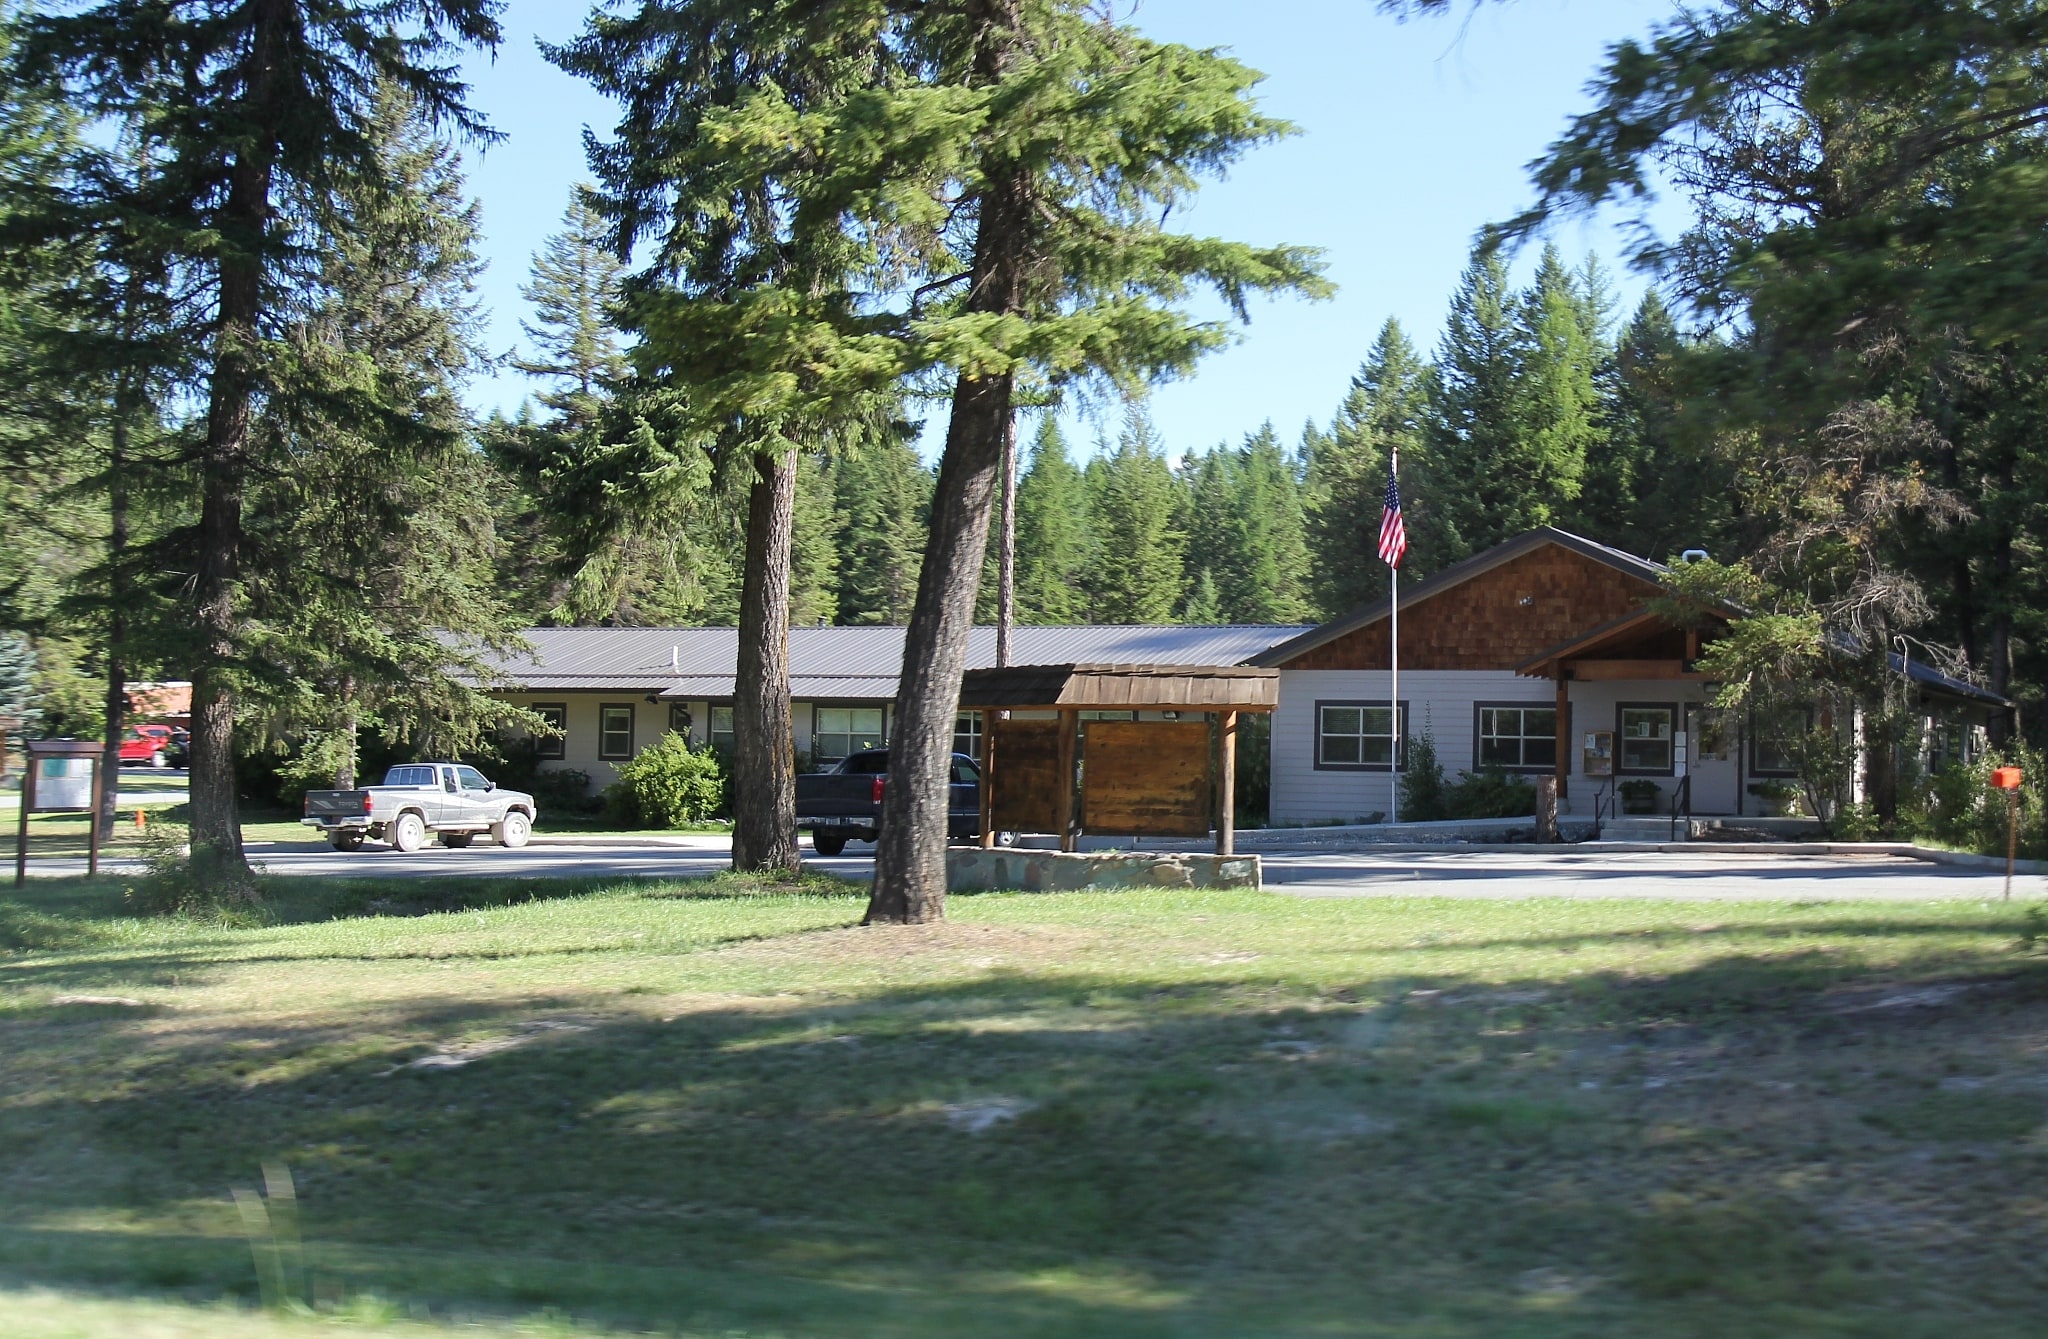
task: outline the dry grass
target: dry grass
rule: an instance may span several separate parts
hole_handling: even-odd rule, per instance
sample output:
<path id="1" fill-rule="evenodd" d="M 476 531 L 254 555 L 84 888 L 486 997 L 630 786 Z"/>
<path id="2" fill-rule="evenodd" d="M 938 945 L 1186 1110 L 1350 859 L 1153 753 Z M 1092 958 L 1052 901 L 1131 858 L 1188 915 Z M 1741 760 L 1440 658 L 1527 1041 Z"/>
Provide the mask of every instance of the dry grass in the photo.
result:
<path id="1" fill-rule="evenodd" d="M 958 898 L 945 926 L 861 930 L 859 896 L 830 882 L 583 886 L 295 884 L 265 928 L 122 919 L 110 891 L 54 884 L 0 908 L 0 1198 L 0 1310 L 21 1334 L 295 1335 L 306 1323 L 204 1309 L 255 1294 L 256 1273 L 228 1192 L 280 1157 L 298 1177 L 310 1268 L 296 1295 L 323 1319 L 374 1331 L 452 1324 L 625 1327 L 711 1335 L 1703 1335 L 2034 1335 L 2048 1299 L 2037 1243 L 2048 1212 L 2048 962 L 2021 951 L 2018 911 L 1969 905 L 1696 908 L 1624 903 L 1319 902 L 1188 892 Z"/>

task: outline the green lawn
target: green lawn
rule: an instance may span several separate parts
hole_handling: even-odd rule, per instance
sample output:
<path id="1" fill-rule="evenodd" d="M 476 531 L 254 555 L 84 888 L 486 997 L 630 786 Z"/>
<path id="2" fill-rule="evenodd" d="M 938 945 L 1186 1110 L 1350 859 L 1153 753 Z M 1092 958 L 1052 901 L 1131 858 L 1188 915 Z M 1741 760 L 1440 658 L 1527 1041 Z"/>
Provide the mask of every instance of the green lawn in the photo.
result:
<path id="1" fill-rule="evenodd" d="M 1169 892 L 956 898 L 943 927 L 859 930 L 860 897 L 841 885 L 373 882 L 277 882 L 265 928 L 121 917 L 118 884 L 40 883 L 0 904 L 0 1312 L 8 1335 L 230 1335 L 646 1330 L 702 1336 L 1402 1336 L 2039 1336 L 2048 1309 L 2040 1236 L 2048 1221 L 2048 972 L 2018 907 L 1294 900 L 1254 894 Z M 257 1314 L 258 1277 L 230 1189 L 257 1186 L 268 1158 L 296 1177 L 307 1267 L 284 1285 L 301 1314 Z"/>

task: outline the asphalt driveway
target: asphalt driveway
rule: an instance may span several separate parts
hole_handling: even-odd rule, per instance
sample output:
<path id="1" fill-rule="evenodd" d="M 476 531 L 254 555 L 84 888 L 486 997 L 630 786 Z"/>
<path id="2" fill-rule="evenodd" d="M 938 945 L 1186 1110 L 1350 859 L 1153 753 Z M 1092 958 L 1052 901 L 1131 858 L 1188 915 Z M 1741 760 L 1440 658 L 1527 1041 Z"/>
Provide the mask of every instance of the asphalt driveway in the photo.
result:
<path id="1" fill-rule="evenodd" d="M 1266 887 L 1274 893 L 1305 897 L 1638 898 L 1702 901 L 1783 901 L 1999 899 L 2003 874 L 1892 855 L 1813 855 L 1715 851 L 1633 851 L 1578 847 L 1428 851 L 1267 853 L 1263 856 Z M 250 843 L 249 857 L 270 874 L 342 877 L 504 877 L 703 876 L 728 865 L 729 839 L 717 836 L 584 839 L 540 836 L 528 847 L 513 852 L 486 845 L 457 850 L 432 846 L 407 856 L 373 844 L 351 853 L 335 852 L 323 842 Z M 839 858 L 805 857 L 813 866 L 848 877 L 865 878 L 872 872 L 871 848 L 857 843 Z M 2024 874 L 2013 880 L 2014 899 L 2048 898 L 2048 877 Z M 37 875 L 83 874 L 83 860 L 37 860 L 29 867 Z"/>

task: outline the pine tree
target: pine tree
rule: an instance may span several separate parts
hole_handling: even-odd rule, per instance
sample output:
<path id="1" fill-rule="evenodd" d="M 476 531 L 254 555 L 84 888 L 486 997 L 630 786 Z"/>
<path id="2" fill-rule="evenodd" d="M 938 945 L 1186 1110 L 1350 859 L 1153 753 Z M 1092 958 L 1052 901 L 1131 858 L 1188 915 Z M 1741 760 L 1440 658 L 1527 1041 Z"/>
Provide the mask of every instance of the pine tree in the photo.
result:
<path id="1" fill-rule="evenodd" d="M 40 715 L 35 698 L 36 656 L 28 638 L 16 632 L 0 632 L 0 717 L 9 721 L 0 735 L 0 752 L 18 753 L 23 749 L 25 739 L 35 736 Z M 5 772 L 5 759 L 0 757 L 0 774 Z"/>
<path id="2" fill-rule="evenodd" d="M 931 480 L 912 445 L 898 437 L 860 444 L 841 453 L 834 463 L 835 502 L 844 522 L 838 538 L 839 552 L 838 617 L 844 623 L 901 625 L 909 616 L 919 577 Z"/>
<path id="3" fill-rule="evenodd" d="M 1545 246 L 1532 287 L 1520 299 L 1519 365 L 1516 372 L 1517 426 L 1515 455 L 1498 462 L 1511 486 L 1512 502 L 1497 513 L 1498 539 L 1514 531 L 1565 519 L 1581 491 L 1589 459 L 1598 459 L 1607 437 L 1599 416 L 1598 372 L 1606 357 L 1607 294 L 1588 290 L 1564 264 L 1554 247 Z M 1600 283 L 1596 265 L 1585 273 Z"/>
<path id="4" fill-rule="evenodd" d="M 792 626 L 824 625 L 838 620 L 839 555 L 837 542 L 845 521 L 839 510 L 830 459 L 819 453 L 802 453 L 798 460 L 792 528 L 790 618 Z"/>
<path id="5" fill-rule="evenodd" d="M 408 87 L 426 117 L 482 139 L 490 132 L 467 107 L 452 57 L 467 46 L 495 47 L 500 35 L 490 0 L 421 0 L 406 11 L 403 36 L 394 35 L 389 7 L 345 2 L 311 8 L 280 0 L 174 0 L 152 8 L 106 0 L 26 19 L 13 75 L 27 87 L 64 87 L 72 103 L 119 134 L 148 135 L 158 169 L 140 184 L 100 177 L 81 193 L 82 206 L 104 219 L 142 220 L 183 258 L 194 304 L 211 302 L 214 322 L 205 371 L 207 410 L 197 454 L 200 498 L 191 599 L 200 648 L 194 666 L 191 784 L 192 855 L 201 872 L 245 888 L 248 876 L 236 813 L 235 684 L 251 657 L 242 596 L 243 500 L 251 479 L 254 414 L 262 387 L 280 382 L 284 352 L 270 338 L 300 252 L 289 215 L 303 209 L 317 215 L 344 185 L 376 182 L 366 130 L 374 88 L 386 80 Z"/>
<path id="6" fill-rule="evenodd" d="M 1223 616 L 1232 623 L 1279 624 L 1307 622 L 1315 613 L 1309 592 L 1310 571 L 1299 479 L 1270 424 L 1248 437 L 1232 471 L 1234 496 L 1228 512 L 1228 559 L 1221 567 L 1218 580 Z"/>
<path id="7" fill-rule="evenodd" d="M 1071 624 L 1086 621 L 1088 607 L 1085 585 L 1090 554 L 1088 492 L 1082 475 L 1069 456 L 1067 446 L 1051 414 L 1041 417 L 1029 464 L 1019 483 L 1017 534 L 1017 603 L 1020 623 Z"/>
<path id="8" fill-rule="evenodd" d="M 534 308 L 534 319 L 520 324 L 537 356 L 511 360 L 517 370 L 555 383 L 540 398 L 568 433 L 586 429 L 597 421 L 600 400 L 622 381 L 627 370 L 611 312 L 619 297 L 624 267 L 609 246 L 605 222 L 593 207 L 586 187 L 573 188 L 561 231 L 549 237 L 533 259 L 531 276 L 520 292 Z"/>
<path id="9" fill-rule="evenodd" d="M 1146 421 L 1135 414 L 1113 453 L 1093 459 L 1086 473 L 1093 549 L 1088 582 L 1092 622 L 1118 624 L 1163 624 L 1173 622 L 1182 594 L 1185 536 L 1176 526 L 1176 484 Z"/>
<path id="10" fill-rule="evenodd" d="M 1430 517 L 1426 524 L 1418 515 L 1416 529 L 1429 540 L 1434 561 L 1452 563 L 1528 527 L 1531 509 L 1521 450 L 1517 387 L 1519 363 L 1518 332 L 1505 262 L 1495 253 L 1475 255 L 1454 294 L 1431 385 L 1427 449 L 1432 480 Z"/>
<path id="11" fill-rule="evenodd" d="M 1412 551 L 1403 569 L 1424 574 L 1446 562 L 1436 520 L 1445 502 L 1431 474 L 1423 435 L 1429 406 L 1429 374 L 1396 320 L 1386 321 L 1327 432 L 1309 439 L 1309 490 L 1313 497 L 1308 522 L 1316 598 L 1326 616 L 1334 616 L 1386 597 L 1388 572 L 1377 556 L 1377 541 L 1390 454 L 1398 450 L 1404 466 L 1403 502 Z"/>
<path id="12" fill-rule="evenodd" d="M 410 94 L 389 81 L 377 89 L 365 126 L 375 178 L 341 183 L 332 200 L 310 304 L 288 335 L 291 374 L 257 420 L 253 446 L 265 469 L 246 502 L 246 553 L 263 579 L 253 582 L 248 611 L 269 645 L 268 675 L 246 681 L 245 699 L 272 731 L 320 739 L 331 755 L 336 785 L 353 785 L 360 724 L 447 754 L 473 750 L 505 713 L 476 651 L 506 644 L 513 617 L 495 595 L 495 547 L 485 475 L 475 459 L 459 384 L 484 362 L 476 298 L 478 207 L 467 197 L 457 154 L 421 120 Z"/>

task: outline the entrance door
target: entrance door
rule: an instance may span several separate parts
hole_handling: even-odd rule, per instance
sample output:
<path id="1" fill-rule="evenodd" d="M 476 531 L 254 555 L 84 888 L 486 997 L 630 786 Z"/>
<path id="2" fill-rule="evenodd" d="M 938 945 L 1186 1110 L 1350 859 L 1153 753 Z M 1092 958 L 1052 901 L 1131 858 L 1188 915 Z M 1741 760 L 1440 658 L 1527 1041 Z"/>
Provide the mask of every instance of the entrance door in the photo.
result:
<path id="1" fill-rule="evenodd" d="M 1740 736 L 1733 716 L 1698 703 L 1686 703 L 1683 708 L 1689 770 L 1692 780 L 1691 809 L 1695 815 L 1734 815 L 1738 796 Z"/>

